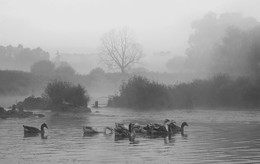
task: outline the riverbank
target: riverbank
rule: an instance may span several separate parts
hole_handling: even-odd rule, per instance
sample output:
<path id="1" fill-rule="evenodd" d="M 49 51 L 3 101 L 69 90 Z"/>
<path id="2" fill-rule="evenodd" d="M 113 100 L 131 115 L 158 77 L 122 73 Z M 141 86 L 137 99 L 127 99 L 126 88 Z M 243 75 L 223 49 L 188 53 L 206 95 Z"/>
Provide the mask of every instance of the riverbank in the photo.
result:
<path id="1" fill-rule="evenodd" d="M 18 108 L 18 109 L 15 107 L 11 108 L 13 109 L 8 110 L 2 107 L 0 107 L 0 118 L 4 119 L 9 118 L 19 118 L 34 117 L 44 117 L 44 115 L 42 114 L 36 114 L 30 111 L 25 111 L 21 108 Z"/>

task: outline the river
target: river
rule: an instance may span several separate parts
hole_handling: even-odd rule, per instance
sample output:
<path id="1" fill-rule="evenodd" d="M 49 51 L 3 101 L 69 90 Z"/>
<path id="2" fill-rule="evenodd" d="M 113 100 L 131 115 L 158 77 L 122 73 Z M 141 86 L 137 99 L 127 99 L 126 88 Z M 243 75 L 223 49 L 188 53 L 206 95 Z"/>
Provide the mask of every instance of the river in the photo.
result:
<path id="1" fill-rule="evenodd" d="M 230 111 L 220 110 L 172 110 L 141 112 L 132 110 L 109 108 L 101 108 L 97 109 L 93 109 L 91 113 L 80 114 L 56 113 L 49 111 L 35 111 L 46 115 L 46 117 L 40 118 L 33 117 L 20 119 L 16 118 L 0 119 L 0 163 L 100 163 L 190 163 L 194 164 L 209 163 L 260 163 L 260 111 L 249 110 L 251 111 L 235 110 Z M 82 126 L 86 125 L 94 127 L 101 130 L 106 126 L 114 126 L 114 122 L 120 122 L 128 124 L 130 122 L 137 122 L 140 124 L 146 124 L 150 122 L 162 123 L 165 118 L 172 119 L 176 121 L 179 126 L 184 120 L 190 125 L 185 128 L 184 135 L 178 134 L 164 138 L 137 137 L 134 143 L 126 139 L 116 141 L 114 135 L 99 134 L 91 136 L 83 136 Z M 32 137 L 24 137 L 23 129 L 22 125 L 26 125 L 38 127 L 45 122 L 48 126 L 44 139 L 40 136 Z"/>

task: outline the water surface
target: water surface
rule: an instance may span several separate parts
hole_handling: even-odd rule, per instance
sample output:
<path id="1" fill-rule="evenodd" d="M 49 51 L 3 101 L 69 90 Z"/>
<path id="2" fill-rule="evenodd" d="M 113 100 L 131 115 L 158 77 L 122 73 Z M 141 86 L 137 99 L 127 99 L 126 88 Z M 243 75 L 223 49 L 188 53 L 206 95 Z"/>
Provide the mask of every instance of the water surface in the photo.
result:
<path id="1" fill-rule="evenodd" d="M 260 163 L 260 111 L 250 111 L 198 110 L 175 110 L 144 112 L 110 108 L 102 108 L 98 109 L 94 109 L 92 114 L 58 114 L 48 111 L 37 111 L 43 113 L 47 116 L 43 118 L 29 118 L 19 119 L 15 118 L 5 119 L 0 119 L 0 163 Z M 100 130 L 107 126 L 114 126 L 114 122 L 124 122 L 122 123 L 136 122 L 143 124 L 151 122 L 161 123 L 165 118 L 174 119 L 180 125 L 184 120 L 190 125 L 185 130 L 185 135 L 178 134 L 165 138 L 137 137 L 135 143 L 130 143 L 128 139 L 118 140 L 112 135 L 99 134 L 91 136 L 83 136 L 82 126 L 86 125 L 95 127 Z M 26 125 L 38 127 L 45 121 L 49 128 L 47 129 L 45 138 L 38 137 L 24 137 L 22 125 Z"/>

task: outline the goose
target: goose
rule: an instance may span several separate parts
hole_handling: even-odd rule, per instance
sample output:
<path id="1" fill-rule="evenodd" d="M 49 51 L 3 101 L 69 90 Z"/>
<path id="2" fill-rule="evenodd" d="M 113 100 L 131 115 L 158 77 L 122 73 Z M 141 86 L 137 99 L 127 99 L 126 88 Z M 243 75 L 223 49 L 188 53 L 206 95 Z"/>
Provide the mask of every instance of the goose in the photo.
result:
<path id="1" fill-rule="evenodd" d="M 114 128 L 110 127 L 106 127 L 105 126 L 104 131 L 107 135 L 107 130 L 109 135 L 110 134 L 114 133 Z"/>
<path id="2" fill-rule="evenodd" d="M 24 129 L 24 133 L 27 134 L 40 134 L 41 133 L 43 135 L 45 131 L 44 132 L 44 128 L 47 128 L 48 130 L 48 125 L 47 127 L 46 123 L 44 123 L 40 126 L 42 127 L 39 129 L 35 127 L 32 127 L 23 125 Z"/>
<path id="3" fill-rule="evenodd" d="M 105 133 L 106 135 L 107 131 L 107 129 L 110 134 L 114 132 L 114 129 L 110 127 L 106 127 L 105 126 L 104 131 L 97 131 L 99 130 L 92 128 L 94 127 L 87 126 L 83 126 L 83 131 L 84 135 L 91 134 Z"/>
<path id="4" fill-rule="evenodd" d="M 169 126 L 167 125 L 171 122 L 170 121 L 169 119 L 165 119 L 163 125 L 159 124 L 155 124 L 154 128 L 155 126 L 155 130 L 164 132 L 168 132 L 169 130 Z"/>
<path id="5" fill-rule="evenodd" d="M 146 134 L 147 132 L 146 128 L 145 130 L 146 126 L 147 125 L 141 125 L 137 123 L 135 123 L 134 125 L 133 123 L 134 130 L 135 128 L 135 133 Z"/>
<path id="6" fill-rule="evenodd" d="M 97 130 L 92 127 L 88 126 L 83 126 L 83 130 L 84 134 L 92 134 L 99 133 Z"/>
<path id="7" fill-rule="evenodd" d="M 128 126 L 123 123 L 115 123 L 115 128 L 119 128 L 120 130 L 120 128 L 128 130 Z"/>
<path id="8" fill-rule="evenodd" d="M 133 142 L 134 141 L 136 136 L 134 126 L 134 124 L 130 123 L 129 126 L 129 134 L 130 132 L 129 137 L 129 141 Z"/>
<path id="9" fill-rule="evenodd" d="M 127 128 L 124 124 L 116 123 L 115 122 L 115 127 L 114 132 L 115 130 L 115 136 L 118 137 L 128 137 L 130 133 L 129 132 L 129 127 Z"/>
<path id="10" fill-rule="evenodd" d="M 123 138 L 128 137 L 129 139 L 129 141 L 134 141 L 136 135 L 135 132 L 135 128 L 136 128 L 133 123 L 130 123 L 127 128 L 125 124 L 122 124 L 116 123 L 116 126 L 114 130 L 115 132 L 115 137 L 119 138 L 117 137 Z"/>
<path id="11" fill-rule="evenodd" d="M 180 128 L 179 126 L 178 126 L 172 122 L 169 124 L 169 129 L 171 133 L 175 133 L 179 132 L 183 133 L 184 131 L 184 127 L 189 125 L 185 122 L 182 123 Z"/>
<path id="12" fill-rule="evenodd" d="M 163 124 L 155 124 L 157 123 L 153 124 L 151 123 L 149 124 L 145 127 L 143 128 L 148 131 L 146 132 L 149 134 L 165 134 L 169 133 L 169 124 L 172 122 L 168 119 L 165 119 Z"/>

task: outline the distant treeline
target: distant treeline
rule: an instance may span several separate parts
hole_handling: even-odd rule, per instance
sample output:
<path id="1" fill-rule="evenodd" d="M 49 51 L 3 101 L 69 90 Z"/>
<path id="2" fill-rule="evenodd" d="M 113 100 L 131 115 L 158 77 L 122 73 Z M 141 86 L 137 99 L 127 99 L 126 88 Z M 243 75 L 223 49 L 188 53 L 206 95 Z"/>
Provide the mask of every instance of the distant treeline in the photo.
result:
<path id="1" fill-rule="evenodd" d="M 208 12 L 203 18 L 196 20 L 191 24 L 192 32 L 189 37 L 188 41 L 188 45 L 185 51 L 185 55 L 173 56 L 173 58 L 168 61 L 166 65 L 172 72 L 191 72 L 194 74 L 204 75 L 206 78 L 213 74 L 227 74 L 233 77 L 248 76 L 254 77 L 259 75 L 260 71 L 259 63 L 260 61 L 260 22 L 256 19 L 252 17 L 246 17 L 239 13 L 227 13 L 217 14 L 213 12 Z"/>
<path id="2" fill-rule="evenodd" d="M 75 74 L 66 78 L 71 84 L 79 84 L 88 90 L 91 96 L 95 97 L 99 96 L 105 96 L 114 94 L 118 87 L 122 84 L 117 95 L 110 97 L 109 106 L 120 107 L 139 108 L 143 109 L 160 108 L 188 108 L 205 107 L 209 108 L 222 107 L 232 107 L 255 108 L 260 107 L 260 78 L 252 78 L 246 77 L 234 78 L 224 74 L 220 74 L 209 79 L 204 79 L 196 80 L 184 83 L 183 82 L 168 84 L 162 83 L 161 81 L 148 78 L 150 74 L 146 74 L 146 77 L 142 76 L 135 76 L 131 78 L 134 74 L 105 73 L 102 69 L 98 68 L 92 71 L 87 75 L 81 75 Z M 0 96 L 25 95 L 36 95 L 42 93 L 49 82 L 55 80 L 45 76 L 40 76 L 33 73 L 18 71 L 0 71 Z M 170 74 L 161 74 L 162 77 Z"/>
<path id="3" fill-rule="evenodd" d="M 17 71 L 4 71 L 0 70 L 0 96 L 18 96 L 32 94 L 37 91 L 42 89 L 46 79 L 44 79 L 41 77 L 27 72 Z"/>
<path id="4" fill-rule="evenodd" d="M 56 68 L 51 67 L 50 62 L 45 61 L 39 63 L 49 63 L 41 68 L 35 66 L 38 64 L 32 66 L 32 72 L 17 71 L 7 70 L 0 70 L 0 96 L 30 96 L 28 95 L 40 96 L 40 95 L 49 82 L 57 80 L 62 81 L 67 81 L 73 84 L 79 84 L 87 88 L 93 95 L 98 94 L 97 96 L 105 96 L 113 93 L 119 87 L 121 83 L 124 79 L 127 79 L 131 76 L 127 74 L 125 75 L 118 73 L 106 73 L 100 68 L 95 69 L 86 75 L 81 75 L 76 73 L 71 67 L 62 65 Z"/>
<path id="5" fill-rule="evenodd" d="M 190 76 L 185 79 L 185 77 L 188 77 L 187 74 L 183 75 L 172 74 L 166 73 L 157 73 L 145 71 L 136 71 L 132 73 L 128 73 L 124 74 L 120 73 L 106 73 L 103 69 L 99 68 L 94 69 L 88 74 L 84 75 L 76 73 L 72 67 L 65 63 L 61 63 L 58 67 L 50 61 L 44 60 L 35 63 L 31 67 L 31 72 L 4 70 L 0 71 L 0 96 L 12 96 L 23 95 L 28 96 L 34 94 L 35 96 L 39 96 L 50 81 L 57 80 L 70 82 L 74 84 L 79 84 L 87 88 L 88 92 L 94 97 L 107 96 L 113 94 L 117 91 L 120 86 L 122 82 L 126 81 L 134 75 L 141 75 L 150 79 L 152 79 L 161 83 L 170 84 L 175 84 L 180 82 L 179 79 L 190 81 L 194 77 Z"/>
<path id="6" fill-rule="evenodd" d="M 47 52 L 43 50 L 39 47 L 34 49 L 26 48 L 25 48 L 21 45 L 19 45 L 16 47 L 10 45 L 6 46 L 4 46 L 0 45 L 0 69 L 17 70 L 29 71 L 31 66 L 32 65 L 36 62 L 43 60 L 49 60 L 50 57 L 48 52 Z"/>
<path id="7" fill-rule="evenodd" d="M 195 80 L 189 83 L 183 83 L 171 86 L 157 83 L 146 78 L 138 76 L 135 76 L 128 80 L 128 82 L 122 84 L 121 86 L 119 95 L 112 96 L 109 101 L 108 105 L 114 107 L 121 107 L 143 109 L 163 109 L 167 108 L 174 109 L 187 108 L 199 108 L 204 107 L 208 108 L 229 107 L 256 108 L 260 107 L 260 79 L 239 78 L 235 79 L 230 78 L 228 75 L 221 74 L 207 80 Z"/>

